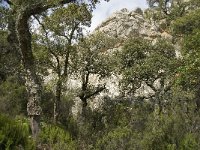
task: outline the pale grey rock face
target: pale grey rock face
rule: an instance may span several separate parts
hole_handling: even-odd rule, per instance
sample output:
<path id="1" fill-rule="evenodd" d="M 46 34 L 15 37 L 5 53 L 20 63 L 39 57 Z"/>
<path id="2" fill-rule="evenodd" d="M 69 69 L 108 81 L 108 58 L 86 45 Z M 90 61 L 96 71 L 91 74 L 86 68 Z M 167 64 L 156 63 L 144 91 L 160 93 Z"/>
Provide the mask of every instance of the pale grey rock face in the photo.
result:
<path id="1" fill-rule="evenodd" d="M 172 41 L 172 37 L 170 34 L 163 30 L 159 30 L 159 27 L 160 25 L 165 23 L 165 20 L 161 20 L 160 22 L 156 23 L 156 22 L 146 18 L 145 15 L 139 14 L 133 11 L 128 11 L 127 9 L 123 9 L 120 11 L 118 11 L 114 13 L 108 18 L 100 25 L 95 29 L 94 33 L 98 31 L 103 32 L 112 37 L 128 38 L 131 37 L 140 36 L 146 39 L 153 41 L 158 38 L 162 38 Z"/>
<path id="2" fill-rule="evenodd" d="M 130 11 L 130 13 L 127 9 L 123 9 L 120 11 L 118 11 L 113 14 L 105 21 L 99 26 L 96 29 L 96 31 L 100 31 L 105 33 L 113 37 L 117 37 L 126 38 L 135 36 L 139 36 L 148 37 L 153 40 L 154 38 L 161 37 L 161 33 L 159 32 L 158 31 L 157 27 L 148 20 L 144 18 L 144 16 L 140 14 L 133 12 L 135 11 Z"/>
<path id="3" fill-rule="evenodd" d="M 149 86 L 148 87 L 144 81 L 141 85 L 142 86 L 138 89 L 136 91 L 134 96 L 138 97 L 139 96 L 145 97 L 148 98 L 150 96 L 155 94 L 155 90 L 154 92 Z"/>

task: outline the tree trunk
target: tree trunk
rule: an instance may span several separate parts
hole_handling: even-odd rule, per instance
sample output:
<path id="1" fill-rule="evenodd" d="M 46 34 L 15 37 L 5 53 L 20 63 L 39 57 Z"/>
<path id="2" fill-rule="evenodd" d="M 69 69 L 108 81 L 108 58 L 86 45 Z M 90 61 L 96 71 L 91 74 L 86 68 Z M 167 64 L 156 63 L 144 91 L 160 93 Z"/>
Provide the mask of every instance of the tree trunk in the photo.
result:
<path id="1" fill-rule="evenodd" d="M 54 102 L 54 118 L 53 119 L 55 120 L 53 120 L 55 124 L 58 122 L 59 115 L 60 113 L 60 108 L 61 98 L 62 86 L 62 82 L 60 78 L 57 82 L 56 89 L 56 96 Z"/>
<path id="2" fill-rule="evenodd" d="M 30 118 L 30 124 L 32 132 L 34 138 L 37 138 L 37 136 L 39 132 L 39 128 L 41 111 L 42 111 L 40 105 L 42 89 L 41 85 L 41 81 L 38 75 L 37 74 L 36 67 L 32 51 L 31 42 L 31 34 L 29 30 L 29 26 L 28 22 L 30 17 L 26 9 L 19 12 L 18 13 L 16 19 L 16 34 L 18 39 L 19 45 L 19 47 L 21 51 L 23 63 L 24 67 L 26 71 L 26 86 L 29 96 L 27 106 L 27 112 Z"/>
<path id="3" fill-rule="evenodd" d="M 200 85 L 198 85 L 197 88 L 196 96 L 195 100 L 196 104 L 196 110 L 199 111 L 200 109 Z"/>
<path id="4" fill-rule="evenodd" d="M 32 116 L 30 116 L 30 122 L 32 133 L 33 138 L 36 139 L 37 139 L 37 138 L 39 131 L 40 127 L 39 124 L 40 120 L 40 116 L 34 115 Z"/>
<path id="5" fill-rule="evenodd" d="M 40 106 L 41 97 L 42 89 L 40 83 L 36 74 L 35 75 L 31 75 L 30 72 L 27 72 L 26 85 L 27 90 L 29 95 L 27 106 L 27 111 L 28 115 L 30 118 L 30 124 L 32 132 L 32 136 L 36 139 L 40 129 L 39 123 L 40 125 L 40 117 L 42 110 Z"/>

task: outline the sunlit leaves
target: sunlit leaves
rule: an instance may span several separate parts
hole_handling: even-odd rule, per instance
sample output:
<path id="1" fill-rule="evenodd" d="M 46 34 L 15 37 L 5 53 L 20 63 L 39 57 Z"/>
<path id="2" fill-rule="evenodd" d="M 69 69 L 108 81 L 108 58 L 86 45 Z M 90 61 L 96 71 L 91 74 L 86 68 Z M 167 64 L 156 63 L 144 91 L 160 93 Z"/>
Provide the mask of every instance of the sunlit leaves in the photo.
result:
<path id="1" fill-rule="evenodd" d="M 92 74 L 96 74 L 100 76 L 100 77 L 104 77 L 110 75 L 112 66 L 110 62 L 109 63 L 110 59 L 108 52 L 106 51 L 110 48 L 114 47 L 114 39 L 113 39 L 109 37 L 104 34 L 100 33 L 95 33 L 97 34 L 92 35 L 87 38 L 83 39 L 82 40 L 78 45 L 77 49 L 76 60 L 73 61 L 76 63 L 77 70 L 80 70 L 81 72 L 88 71 Z"/>
<path id="2" fill-rule="evenodd" d="M 175 56 L 175 51 L 173 46 L 166 42 L 162 40 L 156 41 L 158 42 L 154 45 L 148 41 L 141 38 L 136 38 L 134 39 L 129 39 L 124 46 L 120 56 L 121 64 L 120 72 L 121 72 L 123 76 L 123 80 L 122 83 L 125 83 L 124 87 L 126 87 L 130 88 L 129 85 L 131 85 L 133 89 L 133 91 L 140 87 L 142 82 L 144 81 L 153 84 L 154 81 L 159 78 L 165 78 L 171 74 L 173 73 L 173 66 L 176 59 Z"/>
<path id="3" fill-rule="evenodd" d="M 182 51 L 183 57 L 183 62 L 182 66 L 179 67 L 179 74 L 178 83 L 182 83 L 181 84 L 185 89 L 192 88 L 198 86 L 200 81 L 199 77 L 200 71 L 200 32 L 199 30 L 195 30 L 194 29 L 193 34 L 186 36 L 184 39 Z"/>
<path id="4" fill-rule="evenodd" d="M 53 12 L 45 19 L 45 23 L 50 31 L 52 31 L 55 35 L 62 36 L 68 39 L 70 39 L 71 33 L 72 32 L 76 31 L 76 37 L 80 35 L 78 34 L 82 34 L 82 30 L 83 26 L 90 26 L 91 20 L 91 13 L 88 9 L 88 6 L 85 4 L 77 5 L 79 4 L 70 4 L 66 7 L 64 7 L 53 10 Z M 74 33 L 73 36 L 75 36 Z"/>
<path id="5" fill-rule="evenodd" d="M 199 9 L 194 11 L 193 11 L 184 16 L 180 18 L 177 18 L 174 22 L 172 26 L 173 30 L 175 34 L 190 34 L 195 30 L 197 29 L 195 28 L 199 28 L 200 24 L 199 15 L 200 17 L 200 11 Z"/>

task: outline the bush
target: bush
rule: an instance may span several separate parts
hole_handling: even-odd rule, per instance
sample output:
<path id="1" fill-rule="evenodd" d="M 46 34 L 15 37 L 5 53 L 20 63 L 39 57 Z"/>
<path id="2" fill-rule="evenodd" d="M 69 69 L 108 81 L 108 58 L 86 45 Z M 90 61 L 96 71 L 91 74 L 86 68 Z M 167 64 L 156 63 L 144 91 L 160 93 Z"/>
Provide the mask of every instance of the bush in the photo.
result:
<path id="1" fill-rule="evenodd" d="M 17 115 L 22 114 L 26 114 L 26 111 L 27 95 L 25 86 L 20 83 L 18 78 L 14 76 L 10 76 L 12 77 L 7 78 L 7 80 L 1 83 L 0 86 L 0 113 L 7 114 L 14 117 Z"/>
<path id="2" fill-rule="evenodd" d="M 196 139 L 194 134 L 186 134 L 184 137 L 184 138 L 181 143 L 181 150 L 199 150 L 200 147 L 198 143 L 197 144 L 197 139 Z"/>
<path id="3" fill-rule="evenodd" d="M 128 149 L 130 148 L 129 143 L 129 142 L 131 138 L 131 129 L 130 129 L 126 127 L 120 128 L 121 127 L 117 128 L 112 131 L 111 131 L 101 139 L 97 142 L 97 149 L 101 149 L 102 150 L 106 149 L 106 150 L 123 149 Z"/>
<path id="4" fill-rule="evenodd" d="M 4 115 L 0 115 L 0 149 L 4 150 L 17 149 L 23 149 L 30 150 L 34 149 L 34 143 L 32 139 L 30 138 L 29 133 L 29 127 L 27 122 L 23 120 L 19 119 L 17 120 L 13 120 Z"/>
<path id="5" fill-rule="evenodd" d="M 72 139 L 70 133 L 66 131 L 63 129 L 59 127 L 51 125 L 44 124 L 43 123 L 41 132 L 39 136 L 40 146 L 48 149 L 59 150 L 72 150 L 76 149 L 75 147 L 75 143 Z"/>
<path id="6" fill-rule="evenodd" d="M 138 7 L 139 8 L 137 8 L 133 11 L 138 14 L 143 15 L 143 13 L 142 9 Z"/>

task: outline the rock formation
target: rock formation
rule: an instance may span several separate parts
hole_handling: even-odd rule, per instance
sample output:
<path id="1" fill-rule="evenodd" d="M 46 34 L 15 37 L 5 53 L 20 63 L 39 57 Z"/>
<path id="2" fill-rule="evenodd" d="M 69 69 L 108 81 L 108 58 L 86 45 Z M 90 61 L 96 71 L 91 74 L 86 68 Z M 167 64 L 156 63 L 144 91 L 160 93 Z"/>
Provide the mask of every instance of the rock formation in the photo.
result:
<path id="1" fill-rule="evenodd" d="M 95 29 L 95 33 L 97 31 L 103 32 L 113 37 L 129 38 L 130 37 L 141 36 L 146 39 L 153 40 L 154 40 L 157 38 L 162 37 L 167 39 L 172 40 L 172 36 L 165 31 L 159 28 L 160 24 L 164 22 L 164 20 L 163 20 L 159 23 L 155 23 L 152 19 L 148 19 L 145 15 L 145 12 L 144 14 L 140 14 L 134 11 L 128 11 L 127 9 L 123 9 L 120 11 L 118 11 L 114 13 L 100 25 Z M 148 9 L 146 12 L 148 13 Z"/>

